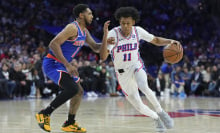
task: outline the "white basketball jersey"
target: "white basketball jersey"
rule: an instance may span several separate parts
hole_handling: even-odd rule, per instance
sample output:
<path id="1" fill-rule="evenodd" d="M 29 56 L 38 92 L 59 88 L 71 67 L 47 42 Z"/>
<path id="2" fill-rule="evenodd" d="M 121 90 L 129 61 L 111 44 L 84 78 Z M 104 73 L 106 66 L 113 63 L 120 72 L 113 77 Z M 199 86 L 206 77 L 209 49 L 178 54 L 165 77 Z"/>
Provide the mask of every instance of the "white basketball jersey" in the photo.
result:
<path id="1" fill-rule="evenodd" d="M 116 44 L 114 45 L 109 44 L 108 47 L 109 52 L 110 50 L 111 55 L 115 68 L 116 69 L 120 69 L 127 68 L 135 64 L 136 65 L 141 66 L 139 67 L 143 66 L 143 63 L 140 57 L 139 50 L 139 41 L 142 39 L 148 42 L 152 41 L 154 37 L 152 34 L 150 34 L 142 28 L 140 27 L 134 26 L 133 25 L 131 34 L 127 37 L 124 37 L 122 33 L 121 32 L 121 28 L 119 27 L 121 26 L 113 28 L 110 32 L 109 30 L 108 38 L 110 37 L 114 37 L 115 39 Z"/>

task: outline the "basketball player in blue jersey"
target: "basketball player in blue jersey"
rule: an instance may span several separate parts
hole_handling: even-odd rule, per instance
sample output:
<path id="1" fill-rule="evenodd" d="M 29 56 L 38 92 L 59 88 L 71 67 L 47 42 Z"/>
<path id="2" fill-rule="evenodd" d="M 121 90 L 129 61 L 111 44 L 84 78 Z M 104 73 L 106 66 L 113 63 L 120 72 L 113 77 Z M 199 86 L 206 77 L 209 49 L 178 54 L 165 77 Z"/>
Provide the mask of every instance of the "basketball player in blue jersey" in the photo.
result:
<path id="1" fill-rule="evenodd" d="M 86 132 L 86 129 L 78 126 L 75 121 L 75 116 L 80 104 L 82 97 L 83 93 L 83 89 L 79 82 L 80 78 L 76 67 L 75 67 L 70 64 L 71 60 L 75 57 L 85 42 L 89 45 L 94 52 L 98 53 L 100 49 L 101 44 L 98 44 L 94 41 L 89 32 L 86 28 L 87 25 L 91 24 L 93 17 L 92 12 L 86 4 L 80 4 L 74 7 L 73 12 L 76 17 L 76 21 L 69 24 L 50 42 L 49 46 L 50 50 L 46 57 L 44 58 L 43 63 L 43 69 L 46 75 L 62 88 L 62 92 L 49 104 L 49 106 L 39 112 L 35 116 L 40 127 L 44 130 L 49 132 L 51 131 L 50 124 L 50 116 L 54 110 L 64 103 L 68 100 L 71 99 L 70 103 L 70 107 L 68 116 L 68 120 L 62 125 L 62 130 L 68 132 Z"/>
<path id="2" fill-rule="evenodd" d="M 156 97 L 151 90 L 148 85 L 147 78 L 147 74 L 146 74 L 144 65 L 139 53 L 139 41 L 142 40 L 149 42 L 157 46 L 164 46 L 168 44 L 176 45 L 180 45 L 179 42 L 171 39 L 167 39 L 160 37 L 155 36 L 149 33 L 145 30 L 139 26 L 134 26 L 139 19 L 140 18 L 137 9 L 130 7 L 122 7 L 116 10 L 115 16 L 118 21 L 119 19 L 120 26 L 114 28 L 108 32 L 108 28 L 109 22 L 104 23 L 104 28 L 103 43 L 101 47 L 100 54 L 100 58 L 105 61 L 110 53 L 114 64 L 116 75 L 119 83 L 125 95 L 127 100 L 141 113 L 150 117 L 155 121 L 156 125 L 156 131 L 163 132 L 168 128 L 169 129 L 174 126 L 174 122 L 166 112 L 162 108 Z M 149 107 L 142 102 L 138 89 L 143 92 L 154 107 L 156 111 L 151 110 Z M 115 45 L 107 45 L 107 38 L 115 38 Z"/>

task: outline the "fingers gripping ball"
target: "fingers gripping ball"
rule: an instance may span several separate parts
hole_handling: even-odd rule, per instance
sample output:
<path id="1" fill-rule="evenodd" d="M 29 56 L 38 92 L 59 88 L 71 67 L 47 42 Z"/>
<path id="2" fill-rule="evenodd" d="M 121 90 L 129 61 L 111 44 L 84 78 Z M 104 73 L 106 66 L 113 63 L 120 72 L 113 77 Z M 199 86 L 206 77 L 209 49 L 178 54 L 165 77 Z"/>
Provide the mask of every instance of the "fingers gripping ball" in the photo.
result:
<path id="1" fill-rule="evenodd" d="M 163 52 L 163 55 L 165 62 L 173 64 L 177 63 L 182 59 L 183 55 L 183 49 L 182 45 L 178 44 L 174 44 L 176 43 L 172 44 L 168 44 L 165 48 L 164 46 Z"/>

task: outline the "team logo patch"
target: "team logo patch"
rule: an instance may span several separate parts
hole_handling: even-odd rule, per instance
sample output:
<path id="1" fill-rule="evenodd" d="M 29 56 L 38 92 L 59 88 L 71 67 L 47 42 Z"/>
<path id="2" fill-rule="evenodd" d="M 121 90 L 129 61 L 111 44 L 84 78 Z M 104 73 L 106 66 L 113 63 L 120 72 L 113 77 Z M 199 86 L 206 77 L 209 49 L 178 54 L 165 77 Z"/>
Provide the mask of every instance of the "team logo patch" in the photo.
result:
<path id="1" fill-rule="evenodd" d="M 132 38 L 135 38 L 135 35 L 132 35 Z"/>

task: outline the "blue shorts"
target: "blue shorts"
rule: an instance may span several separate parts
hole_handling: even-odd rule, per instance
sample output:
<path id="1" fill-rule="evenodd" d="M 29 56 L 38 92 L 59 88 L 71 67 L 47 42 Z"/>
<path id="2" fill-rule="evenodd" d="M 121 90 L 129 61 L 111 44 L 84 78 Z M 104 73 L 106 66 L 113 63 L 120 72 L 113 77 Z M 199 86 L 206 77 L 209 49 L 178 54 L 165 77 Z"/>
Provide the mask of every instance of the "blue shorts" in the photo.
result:
<path id="1" fill-rule="evenodd" d="M 68 73 L 64 65 L 55 60 L 50 58 L 44 57 L 43 62 L 43 70 L 46 75 L 47 76 L 55 83 L 58 85 L 60 85 L 60 81 L 62 76 L 62 72 Z M 80 81 L 80 77 L 76 76 L 73 76 L 73 80 L 77 83 Z"/>

